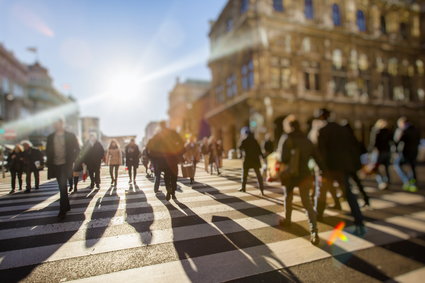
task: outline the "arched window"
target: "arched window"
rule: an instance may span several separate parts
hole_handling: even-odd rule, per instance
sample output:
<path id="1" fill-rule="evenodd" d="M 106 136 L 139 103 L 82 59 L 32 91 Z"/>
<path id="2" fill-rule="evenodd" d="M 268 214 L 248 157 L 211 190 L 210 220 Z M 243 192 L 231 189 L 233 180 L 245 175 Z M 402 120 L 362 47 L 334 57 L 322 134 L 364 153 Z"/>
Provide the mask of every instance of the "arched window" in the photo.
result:
<path id="1" fill-rule="evenodd" d="M 305 17 L 308 19 L 313 19 L 314 17 L 313 1 L 311 0 L 305 0 L 305 9 L 304 7 Z"/>
<path id="2" fill-rule="evenodd" d="M 362 10 L 358 10 L 357 13 L 357 26 L 359 31 L 364 32 L 366 31 L 366 21 L 364 13 Z"/>
<path id="3" fill-rule="evenodd" d="M 333 4 L 332 7 L 332 14 L 333 22 L 335 26 L 341 26 L 341 20 L 340 9 L 338 4 Z"/>
<path id="4" fill-rule="evenodd" d="M 283 0 L 273 0 L 273 7 L 275 11 L 279 11 L 280 12 L 284 11 L 284 9 Z"/>

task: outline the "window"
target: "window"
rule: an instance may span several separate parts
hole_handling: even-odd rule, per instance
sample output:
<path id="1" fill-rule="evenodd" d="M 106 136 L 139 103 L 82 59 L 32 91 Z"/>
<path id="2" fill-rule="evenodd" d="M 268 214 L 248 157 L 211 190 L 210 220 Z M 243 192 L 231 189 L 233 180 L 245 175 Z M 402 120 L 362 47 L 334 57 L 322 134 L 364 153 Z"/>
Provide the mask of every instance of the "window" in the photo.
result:
<path id="1" fill-rule="evenodd" d="M 242 0 L 241 3 L 240 9 L 240 13 L 242 14 L 248 11 L 249 7 L 249 0 Z"/>
<path id="2" fill-rule="evenodd" d="M 273 0 L 273 6 L 274 10 L 280 12 L 284 11 L 283 0 Z"/>
<path id="3" fill-rule="evenodd" d="M 281 88 L 285 89 L 289 89 L 291 85 L 291 78 L 290 61 L 287 59 L 283 58 L 281 59 L 277 57 L 273 57 L 272 59 L 271 78 L 271 87 L 275 89 L 279 89 Z"/>
<path id="4" fill-rule="evenodd" d="M 362 32 L 366 32 L 366 21 L 364 13 L 362 10 L 358 10 L 357 13 L 356 20 L 357 18 L 357 24 L 358 30 Z"/>
<path id="5" fill-rule="evenodd" d="M 385 15 L 381 15 L 380 18 L 380 25 L 381 33 L 383 34 L 387 34 L 386 18 Z"/>
<path id="6" fill-rule="evenodd" d="M 216 96 L 216 100 L 219 104 L 220 103 L 224 102 L 224 95 L 223 93 L 224 89 L 222 85 L 220 85 L 216 87 L 215 92 Z"/>
<path id="7" fill-rule="evenodd" d="M 228 20 L 227 18 L 226 25 L 226 31 L 228 32 L 232 30 L 233 28 L 233 21 L 230 17 Z"/>
<path id="8" fill-rule="evenodd" d="M 404 22 L 401 22 L 400 25 L 400 29 L 399 27 L 401 37 L 404 39 L 407 39 L 408 37 L 408 24 Z"/>
<path id="9" fill-rule="evenodd" d="M 332 15 L 334 26 L 341 26 L 341 20 L 340 9 L 338 4 L 333 4 L 332 7 Z"/>
<path id="10" fill-rule="evenodd" d="M 305 88 L 306 90 L 319 91 L 320 89 L 320 77 L 318 72 L 316 71 L 309 70 L 304 72 L 304 78 Z"/>
<path id="11" fill-rule="evenodd" d="M 313 1 L 311 0 L 305 0 L 305 6 L 304 10 L 305 16 L 307 19 L 313 19 L 314 17 Z"/>
<path id="12" fill-rule="evenodd" d="M 241 69 L 242 79 L 242 88 L 245 90 L 251 89 L 254 85 L 254 67 L 252 59 L 247 62 L 249 63 L 244 64 Z"/>
<path id="13" fill-rule="evenodd" d="M 382 76 L 383 89 L 384 93 L 384 99 L 389 100 L 393 100 L 394 98 L 394 90 L 393 79 L 391 75 L 389 73 L 385 72 L 384 72 Z"/>
<path id="14" fill-rule="evenodd" d="M 234 75 L 232 75 L 227 78 L 226 83 L 227 97 L 230 98 L 234 97 L 237 93 L 236 76 Z"/>

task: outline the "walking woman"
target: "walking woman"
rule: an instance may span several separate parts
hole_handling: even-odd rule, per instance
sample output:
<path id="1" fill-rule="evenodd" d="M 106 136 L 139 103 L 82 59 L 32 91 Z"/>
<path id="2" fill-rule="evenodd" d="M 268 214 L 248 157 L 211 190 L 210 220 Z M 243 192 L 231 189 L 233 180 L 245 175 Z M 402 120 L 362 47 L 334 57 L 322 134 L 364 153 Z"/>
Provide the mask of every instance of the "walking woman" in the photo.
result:
<path id="1" fill-rule="evenodd" d="M 193 166 L 193 171 L 190 177 L 190 184 L 194 184 L 194 178 L 196 171 L 196 166 L 199 161 L 200 157 L 200 152 L 198 144 L 196 142 L 194 137 L 191 137 L 187 142 L 185 145 L 185 152 L 183 156 L 185 161 Z"/>
<path id="2" fill-rule="evenodd" d="M 217 142 L 214 136 L 211 136 L 209 139 L 208 147 L 209 155 L 210 173 L 212 176 L 213 172 L 213 168 L 215 167 L 217 172 L 217 175 L 220 175 L 219 164 L 219 149 L 217 143 Z"/>
<path id="3" fill-rule="evenodd" d="M 126 165 L 128 169 L 129 177 L 129 183 L 130 185 L 133 181 L 135 185 L 136 184 L 136 180 L 137 170 L 139 165 L 140 151 L 138 146 L 135 142 L 135 139 L 131 139 L 129 144 L 125 147 L 125 151 Z"/>
<path id="4" fill-rule="evenodd" d="M 22 176 L 24 165 L 22 152 L 23 152 L 22 148 L 18 143 L 13 150 L 9 155 L 7 159 L 7 165 L 9 170 L 11 174 L 11 191 L 8 193 L 12 194 L 15 192 L 16 184 L 16 178 L 18 179 L 19 189 L 21 192 L 22 188 Z"/>
<path id="5" fill-rule="evenodd" d="M 121 150 L 117 141 L 113 139 L 110 143 L 106 153 L 106 157 L 105 159 L 108 166 L 109 164 L 109 170 L 111 178 L 111 185 L 115 187 L 117 186 L 117 182 L 118 172 L 119 167 L 122 163 L 122 155 Z"/>
<path id="6" fill-rule="evenodd" d="M 209 163 L 209 145 L 208 138 L 206 137 L 204 137 L 202 141 L 201 148 L 201 152 L 203 157 L 204 163 L 204 169 L 206 173 L 209 173 L 208 167 Z"/>

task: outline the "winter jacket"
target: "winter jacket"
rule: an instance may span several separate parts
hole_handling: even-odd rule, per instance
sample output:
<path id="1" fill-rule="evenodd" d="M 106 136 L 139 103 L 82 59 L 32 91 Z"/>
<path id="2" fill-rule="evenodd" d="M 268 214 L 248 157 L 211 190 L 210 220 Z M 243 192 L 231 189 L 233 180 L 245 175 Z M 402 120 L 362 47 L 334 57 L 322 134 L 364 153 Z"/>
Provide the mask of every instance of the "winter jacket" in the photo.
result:
<path id="1" fill-rule="evenodd" d="M 263 157 L 263 152 L 262 154 L 261 148 L 259 144 L 252 134 L 248 134 L 248 136 L 242 141 L 240 147 L 238 148 L 244 152 L 244 159 L 243 163 L 244 167 L 249 168 L 260 168 L 261 164 L 260 157 Z"/>
<path id="2" fill-rule="evenodd" d="M 109 165 L 121 165 L 122 163 L 122 155 L 121 151 L 118 147 L 116 148 L 112 148 L 114 149 L 109 148 L 106 153 L 105 160 L 106 164 Z"/>
<path id="3" fill-rule="evenodd" d="M 136 144 L 132 145 L 128 144 L 125 148 L 126 166 L 133 166 L 138 167 L 141 153 L 140 154 L 139 148 Z"/>
<path id="4" fill-rule="evenodd" d="M 7 168 L 11 171 L 19 172 L 23 172 L 24 167 L 23 154 L 22 152 L 17 152 L 13 151 L 8 155 L 7 162 Z"/>
<path id="5" fill-rule="evenodd" d="M 66 159 L 66 165 L 71 173 L 72 171 L 73 164 L 77 157 L 79 153 L 80 149 L 76 136 L 72 133 L 65 131 L 64 135 L 65 135 Z M 47 138 L 46 151 L 47 162 L 46 162 L 48 169 L 48 179 L 55 178 L 56 174 L 54 169 L 55 167 L 53 162 L 54 158 L 54 137 L 55 133 L 51 133 Z"/>

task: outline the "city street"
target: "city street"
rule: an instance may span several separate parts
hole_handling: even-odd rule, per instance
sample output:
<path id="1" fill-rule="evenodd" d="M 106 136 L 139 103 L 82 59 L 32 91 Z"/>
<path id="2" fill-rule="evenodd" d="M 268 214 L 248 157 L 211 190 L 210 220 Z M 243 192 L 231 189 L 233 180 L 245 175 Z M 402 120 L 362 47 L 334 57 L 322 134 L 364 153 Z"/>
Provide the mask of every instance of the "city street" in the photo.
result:
<path id="1" fill-rule="evenodd" d="M 156 195 L 153 191 L 153 181 L 140 172 L 137 178 L 137 186 L 130 186 L 122 165 L 117 189 L 110 188 L 110 179 L 104 166 L 101 189 L 90 191 L 88 181 L 79 183 L 79 192 L 70 195 L 72 209 L 64 220 L 58 221 L 59 195 L 56 182 L 44 180 L 40 189 L 27 194 L 19 192 L 10 196 L 8 179 L 1 179 L 0 190 L 0 282 L 66 282 L 76 280 L 80 282 L 219 282 L 225 281 L 264 282 L 384 282 L 394 280 L 400 282 L 419 282 L 425 275 L 425 209 L 424 166 L 419 167 L 420 189 L 418 193 L 403 192 L 397 180 L 387 191 L 379 191 L 372 179 L 365 180 L 366 189 L 371 197 L 371 208 L 362 209 L 367 221 L 367 234 L 363 239 L 350 234 L 352 222 L 347 203 L 343 202 L 343 212 L 328 209 L 323 222 L 319 224 L 321 243 L 317 247 L 310 244 L 308 223 L 299 196 L 294 197 L 293 225 L 289 228 L 280 227 L 278 223 L 283 211 L 283 191 L 279 183 L 268 184 L 263 198 L 252 175 L 246 193 L 240 192 L 241 160 L 225 161 L 222 176 L 206 174 L 199 164 L 194 185 L 190 185 L 188 179 L 179 178 L 177 200 L 165 201 L 165 187 L 161 186 L 162 192 Z M 342 221 L 347 222 L 343 234 L 348 238 L 339 237 L 332 246 L 327 243 L 335 226 Z"/>

